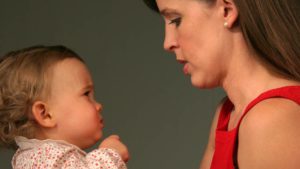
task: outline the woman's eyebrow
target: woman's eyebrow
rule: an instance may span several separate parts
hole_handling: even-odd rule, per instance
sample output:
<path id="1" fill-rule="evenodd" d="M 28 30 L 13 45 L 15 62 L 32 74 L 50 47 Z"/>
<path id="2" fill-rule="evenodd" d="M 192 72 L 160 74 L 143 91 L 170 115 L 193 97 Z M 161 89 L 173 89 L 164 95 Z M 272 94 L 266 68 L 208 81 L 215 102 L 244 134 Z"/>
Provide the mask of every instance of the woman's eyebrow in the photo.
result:
<path id="1" fill-rule="evenodd" d="M 161 15 L 166 16 L 179 15 L 179 11 L 178 13 L 177 11 L 173 9 L 166 8 L 160 11 L 160 13 Z"/>

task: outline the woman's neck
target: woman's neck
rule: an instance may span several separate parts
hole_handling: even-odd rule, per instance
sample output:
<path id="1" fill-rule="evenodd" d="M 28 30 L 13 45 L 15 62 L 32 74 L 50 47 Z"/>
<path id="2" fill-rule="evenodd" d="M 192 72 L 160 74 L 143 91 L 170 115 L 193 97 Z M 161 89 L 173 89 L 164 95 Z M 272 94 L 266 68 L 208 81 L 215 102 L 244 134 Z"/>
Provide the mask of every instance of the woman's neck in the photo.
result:
<path id="1" fill-rule="evenodd" d="M 279 76 L 264 64 L 260 61 L 253 51 L 249 49 L 249 48 L 245 41 L 241 32 L 237 31 L 231 38 L 231 43 L 230 47 L 228 51 L 228 56 L 227 71 L 221 82 L 220 86 L 224 89 L 232 103 L 234 104 L 236 114 L 242 113 L 246 106 L 254 99 L 263 92 L 268 90 L 274 88 L 290 85 L 295 85 L 300 83 L 285 79 Z"/>
<path id="2" fill-rule="evenodd" d="M 268 70 L 267 68 L 257 61 L 252 57 L 253 59 L 249 59 L 244 62 L 240 62 L 231 69 L 222 84 L 222 86 L 227 94 L 229 98 L 234 105 L 235 109 L 234 113 L 242 113 L 243 111 L 250 102 L 257 97 L 262 93 L 268 90 L 280 87 L 292 85 L 300 85 L 300 83 L 290 80 L 285 79 Z"/>

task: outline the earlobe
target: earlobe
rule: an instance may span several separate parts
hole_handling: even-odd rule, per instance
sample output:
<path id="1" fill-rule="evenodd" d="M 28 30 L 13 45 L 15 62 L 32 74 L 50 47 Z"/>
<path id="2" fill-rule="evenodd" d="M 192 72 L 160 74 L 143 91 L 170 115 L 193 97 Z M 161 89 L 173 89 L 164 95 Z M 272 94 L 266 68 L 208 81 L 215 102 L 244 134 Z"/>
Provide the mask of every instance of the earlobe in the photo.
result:
<path id="1" fill-rule="evenodd" d="M 223 9 L 224 7 L 223 11 L 224 23 L 226 23 L 226 28 L 232 28 L 235 24 L 236 22 L 237 24 L 238 15 L 238 11 L 235 4 L 233 0 L 222 0 L 223 2 Z"/>
<path id="2" fill-rule="evenodd" d="M 54 118 L 52 114 L 50 113 L 46 103 L 45 103 L 41 101 L 35 101 L 32 107 L 32 113 L 37 123 L 43 127 L 50 128 L 55 127 L 56 123 Z"/>

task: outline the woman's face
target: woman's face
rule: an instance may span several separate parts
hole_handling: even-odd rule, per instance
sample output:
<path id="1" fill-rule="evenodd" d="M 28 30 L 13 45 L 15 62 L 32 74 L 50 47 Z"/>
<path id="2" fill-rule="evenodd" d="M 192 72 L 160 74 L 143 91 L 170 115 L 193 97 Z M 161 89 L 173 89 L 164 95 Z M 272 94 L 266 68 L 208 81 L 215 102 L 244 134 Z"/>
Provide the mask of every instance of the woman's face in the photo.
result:
<path id="1" fill-rule="evenodd" d="M 191 81 L 194 86 L 200 88 L 210 88 L 219 86 L 226 73 L 226 49 L 228 48 L 225 43 L 226 39 L 226 32 L 228 32 L 224 26 L 224 9 L 221 4 L 220 6 L 217 0 L 215 4 L 210 4 L 197 0 L 156 0 L 161 14 L 165 21 L 165 37 L 164 46 L 165 50 L 173 52 L 176 54 L 176 58 L 180 63 L 184 64 L 183 70 L 185 74 L 191 75 Z"/>

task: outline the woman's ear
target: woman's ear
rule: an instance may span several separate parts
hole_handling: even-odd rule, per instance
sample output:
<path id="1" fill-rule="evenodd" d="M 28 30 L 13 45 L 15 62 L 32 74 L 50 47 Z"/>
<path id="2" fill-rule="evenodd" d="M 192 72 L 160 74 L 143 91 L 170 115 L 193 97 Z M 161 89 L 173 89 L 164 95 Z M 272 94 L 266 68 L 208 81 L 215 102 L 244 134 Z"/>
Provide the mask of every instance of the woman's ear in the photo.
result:
<path id="1" fill-rule="evenodd" d="M 49 107 L 48 109 L 47 104 L 41 101 L 35 101 L 32 107 L 32 113 L 37 123 L 43 127 L 50 128 L 54 127 L 56 126 L 56 122 L 53 116 L 49 111 Z"/>
<path id="2" fill-rule="evenodd" d="M 235 4 L 234 0 L 221 0 L 222 2 L 221 1 L 223 8 L 224 25 L 225 26 L 228 28 L 232 28 L 237 22 L 238 16 L 238 10 Z"/>

